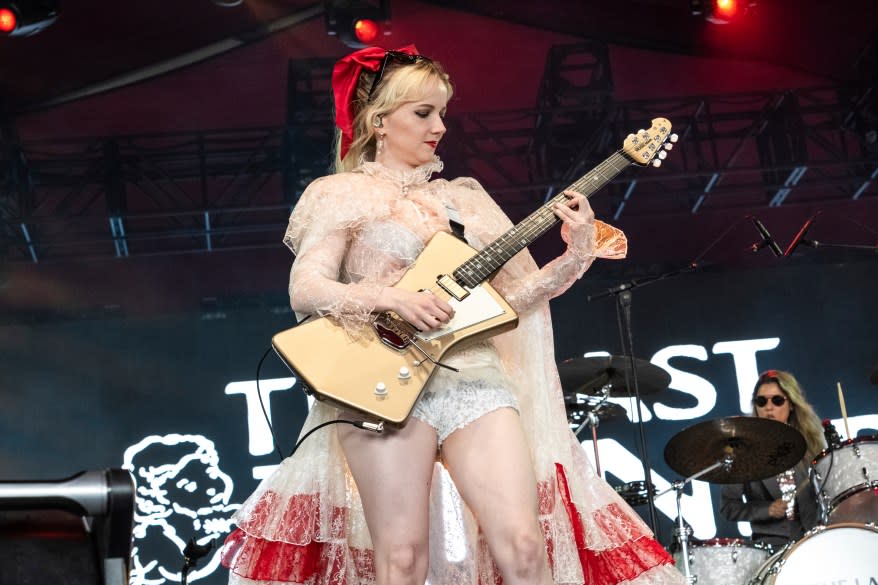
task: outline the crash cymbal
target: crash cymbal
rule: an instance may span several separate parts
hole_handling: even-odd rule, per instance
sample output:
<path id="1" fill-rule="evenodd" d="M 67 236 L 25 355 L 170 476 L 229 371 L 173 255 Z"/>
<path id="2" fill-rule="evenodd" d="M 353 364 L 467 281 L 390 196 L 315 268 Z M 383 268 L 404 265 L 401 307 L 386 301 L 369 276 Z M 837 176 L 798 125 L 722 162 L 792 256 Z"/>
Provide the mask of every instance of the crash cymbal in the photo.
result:
<path id="1" fill-rule="evenodd" d="M 627 412 L 623 406 L 614 403 L 596 399 L 582 394 L 577 395 L 565 396 L 564 399 L 568 420 L 572 424 L 579 425 L 586 421 L 589 413 L 593 413 L 598 419 L 600 423 L 615 420 L 627 418 Z"/>
<path id="2" fill-rule="evenodd" d="M 568 359 L 560 363 L 558 368 L 564 394 L 573 394 L 578 393 L 594 395 L 600 395 L 605 387 L 609 389 L 609 396 L 618 397 L 634 396 L 633 379 L 631 375 L 630 358 L 626 356 L 597 356 L 593 357 Z M 660 392 L 668 387 L 671 377 L 665 370 L 645 360 L 635 358 L 634 367 L 641 396 Z M 631 391 L 628 390 L 628 384 L 632 385 Z"/>
<path id="3" fill-rule="evenodd" d="M 701 422 L 687 428 L 673 436 L 665 447 L 664 456 L 667 463 L 673 470 L 685 477 L 693 476 L 721 460 L 728 454 L 733 458 L 729 469 L 717 468 L 699 477 L 703 481 L 721 484 L 732 484 L 760 480 L 780 473 L 792 467 L 803 458 L 806 448 L 805 438 L 793 427 L 775 420 L 743 416 L 735 416 Z"/>

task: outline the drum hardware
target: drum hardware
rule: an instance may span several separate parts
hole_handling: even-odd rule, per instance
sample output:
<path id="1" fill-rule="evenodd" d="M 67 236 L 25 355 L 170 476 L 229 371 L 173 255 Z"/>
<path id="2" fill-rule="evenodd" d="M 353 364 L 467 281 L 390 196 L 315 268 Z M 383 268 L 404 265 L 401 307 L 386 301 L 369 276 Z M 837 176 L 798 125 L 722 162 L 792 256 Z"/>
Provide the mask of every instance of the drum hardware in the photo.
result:
<path id="1" fill-rule="evenodd" d="M 671 438 L 664 451 L 665 460 L 672 469 L 684 477 L 709 467 L 710 471 L 703 480 L 720 484 L 735 484 L 759 480 L 778 474 L 792 467 L 801 460 L 805 453 L 806 445 L 804 437 L 793 427 L 775 420 L 743 416 L 734 416 L 697 423 L 683 430 Z M 713 463 L 723 460 L 727 455 L 731 455 L 731 464 L 721 469 Z"/>
<path id="2" fill-rule="evenodd" d="M 664 451 L 665 460 L 672 469 L 687 478 L 674 482 L 669 489 L 659 493 L 656 498 L 672 490 L 676 491 L 677 525 L 675 533 L 682 551 L 684 574 L 689 585 L 695 583 L 689 560 L 689 530 L 683 521 L 681 500 L 684 484 L 700 477 L 705 481 L 722 484 L 744 483 L 761 479 L 784 472 L 802 459 L 806 450 L 805 438 L 798 431 L 787 425 L 778 421 L 753 417 L 735 416 L 698 423 L 683 430 L 671 438 Z"/>
<path id="3" fill-rule="evenodd" d="M 651 471 L 648 463 L 644 432 L 640 412 L 642 396 L 657 393 L 667 388 L 671 380 L 669 372 L 645 360 L 630 356 L 598 356 L 569 359 L 558 364 L 559 375 L 564 393 L 568 395 L 585 394 L 599 397 L 604 401 L 610 397 L 628 397 L 636 399 L 635 407 L 638 411 L 639 433 L 645 482 L 651 483 Z M 654 533 L 657 529 L 657 521 L 652 495 L 648 491 L 649 525 Z M 597 473 L 601 475 L 596 436 L 596 424 L 591 424 Z M 630 291 L 626 296 L 630 304 Z"/>
<path id="4" fill-rule="evenodd" d="M 820 474 L 812 464 L 808 471 L 810 481 L 816 495 L 816 501 L 818 509 L 818 524 L 825 525 L 829 523 L 829 507 L 827 501 L 828 499 L 822 485 L 822 478 Z"/>
<path id="5" fill-rule="evenodd" d="M 620 405 L 607 401 L 607 395 L 600 397 L 595 397 L 579 393 L 566 394 L 564 399 L 568 420 L 572 425 L 578 425 L 574 431 L 577 438 L 585 427 L 589 426 L 591 430 L 595 460 L 596 475 L 601 476 L 601 471 L 597 435 L 597 428 L 602 420 L 606 421 L 626 418 L 626 409 Z"/>
<path id="6" fill-rule="evenodd" d="M 657 494 L 656 499 L 671 491 L 676 491 L 677 524 L 674 532 L 677 543 L 680 548 L 684 566 L 684 576 L 689 584 L 693 585 L 696 581 L 691 572 L 691 562 L 689 550 L 689 539 L 692 533 L 691 527 L 686 524 L 683 518 L 681 500 L 684 488 L 686 484 L 718 468 L 722 468 L 727 471 L 731 468 L 734 460 L 734 454 L 729 452 L 711 465 L 684 479 L 673 482 L 669 488 Z"/>
<path id="7" fill-rule="evenodd" d="M 647 503 L 650 493 L 654 496 L 658 493 L 654 485 L 647 486 L 647 482 L 643 481 L 631 481 L 616 487 L 615 485 L 614 489 L 629 505 L 634 506 L 641 505 Z"/>
<path id="8" fill-rule="evenodd" d="M 670 374 L 662 368 L 642 359 L 633 359 L 634 367 L 633 371 L 630 363 L 632 359 L 626 356 L 594 356 L 590 357 L 569 359 L 559 363 L 558 368 L 560 378 L 565 394 L 585 394 L 602 397 L 628 397 L 634 395 L 633 388 L 629 388 L 636 374 L 640 396 L 661 392 L 666 389 L 670 383 Z"/>

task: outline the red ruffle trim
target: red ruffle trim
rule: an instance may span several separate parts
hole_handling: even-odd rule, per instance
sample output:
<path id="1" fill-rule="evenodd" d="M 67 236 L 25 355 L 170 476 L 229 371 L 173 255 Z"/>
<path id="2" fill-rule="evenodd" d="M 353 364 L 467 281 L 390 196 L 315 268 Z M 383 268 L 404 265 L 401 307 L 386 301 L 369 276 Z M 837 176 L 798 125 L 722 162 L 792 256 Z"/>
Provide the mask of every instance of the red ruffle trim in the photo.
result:
<path id="1" fill-rule="evenodd" d="M 334 529 L 331 543 L 307 539 L 308 544 L 300 545 L 261 539 L 238 528 L 228 536 L 223 547 L 222 564 L 236 574 L 252 580 L 318 584 L 323 585 L 349 585 L 374 581 L 374 558 L 372 549 L 353 548 L 347 545 L 344 530 L 347 510 L 333 507 L 332 516 Z M 622 546 L 604 551 L 588 550 L 585 540 L 585 528 L 578 510 L 570 497 L 569 487 L 563 466 L 556 464 L 556 485 L 572 526 L 585 581 L 589 585 L 611 585 L 632 580 L 655 567 L 674 562 L 662 546 L 646 533 Z M 290 499 L 283 513 L 283 520 L 280 525 L 286 527 L 285 534 L 294 533 L 298 536 L 317 534 L 320 507 L 318 495 L 299 495 Z M 607 509 L 596 511 L 592 519 L 608 531 L 614 530 L 612 518 L 628 515 L 613 503 Z M 251 521 L 269 512 L 277 501 L 277 494 L 266 492 L 253 510 Z M 540 485 L 540 513 L 547 514 L 551 512 L 554 496 L 552 486 Z M 554 547 L 547 526 L 543 526 L 550 563 L 554 561 Z M 495 569 L 494 585 L 502 585 L 502 580 Z M 300 525 L 303 517 L 310 518 L 308 527 Z"/>
<path id="2" fill-rule="evenodd" d="M 598 552 L 588 549 L 585 542 L 585 531 L 580 514 L 571 500 L 568 483 L 563 467 L 556 463 L 556 477 L 561 497 L 572 525 L 575 539 L 586 583 L 590 585 L 609 585 L 632 580 L 653 568 L 662 565 L 673 564 L 673 559 L 663 547 L 653 538 L 647 534 L 630 541 L 623 546 Z M 615 504 L 611 504 L 606 511 L 596 511 L 593 517 L 598 524 L 604 526 L 606 532 L 612 529 L 605 520 L 609 516 L 617 515 L 621 516 L 625 513 Z"/>

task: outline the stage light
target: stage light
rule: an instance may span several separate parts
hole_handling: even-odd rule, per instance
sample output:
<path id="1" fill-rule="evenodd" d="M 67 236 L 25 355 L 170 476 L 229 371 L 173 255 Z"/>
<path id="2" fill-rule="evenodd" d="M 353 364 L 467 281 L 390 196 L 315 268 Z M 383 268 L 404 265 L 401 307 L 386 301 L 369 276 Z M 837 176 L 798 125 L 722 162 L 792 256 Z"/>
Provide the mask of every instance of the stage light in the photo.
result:
<path id="1" fill-rule="evenodd" d="M 17 27 L 17 19 L 14 12 L 8 8 L 0 8 L 0 32 L 7 34 L 12 32 Z"/>
<path id="2" fill-rule="evenodd" d="M 56 0 L 17 0 L 15 1 L 0 1 L 0 33 L 6 34 L 10 36 L 27 36 L 35 34 L 54 23 L 58 16 Z"/>
<path id="3" fill-rule="evenodd" d="M 370 45 L 374 44 L 378 37 L 380 32 L 380 26 L 376 21 L 369 19 L 357 19 L 353 26 L 355 36 L 357 40 L 365 45 Z"/>
<path id="4" fill-rule="evenodd" d="M 338 37 L 340 41 L 352 48 L 362 48 L 378 43 L 381 36 L 386 36 L 390 34 L 390 15 L 389 0 L 327 0 L 325 4 L 325 14 L 327 34 Z"/>
<path id="5" fill-rule="evenodd" d="M 706 14 L 705 17 L 708 20 L 717 24 L 724 24 L 730 22 L 738 16 L 742 9 L 738 0 L 716 0 L 713 5 L 711 14 Z"/>
<path id="6" fill-rule="evenodd" d="M 690 0 L 690 7 L 692 14 L 703 16 L 706 20 L 715 24 L 727 24 L 739 18 L 756 5 L 755 0 Z"/>

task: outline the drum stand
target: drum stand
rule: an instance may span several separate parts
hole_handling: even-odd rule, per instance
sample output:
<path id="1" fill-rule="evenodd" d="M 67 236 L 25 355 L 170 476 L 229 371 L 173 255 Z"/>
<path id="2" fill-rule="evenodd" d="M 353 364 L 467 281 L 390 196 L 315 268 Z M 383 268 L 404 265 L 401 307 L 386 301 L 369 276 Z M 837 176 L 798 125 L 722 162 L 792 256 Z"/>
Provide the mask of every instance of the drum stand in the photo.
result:
<path id="1" fill-rule="evenodd" d="M 676 492 L 677 526 L 674 532 L 680 545 L 683 562 L 685 579 L 689 585 L 694 585 L 696 578 L 691 575 L 689 552 L 688 546 L 689 542 L 689 537 L 692 532 L 691 528 L 687 526 L 683 518 L 682 513 L 681 499 L 685 485 L 695 479 L 720 467 L 727 471 L 731 468 L 734 458 L 733 454 L 727 453 L 724 457 L 713 464 L 691 476 L 684 479 L 673 482 L 670 488 L 656 495 L 657 498 L 672 490 Z"/>
<path id="2" fill-rule="evenodd" d="M 600 420 L 594 411 L 589 411 L 581 425 L 575 430 L 574 435 L 578 438 L 580 433 L 587 424 L 591 429 L 595 461 L 596 476 L 601 477 L 601 471 L 599 455 L 598 442 L 596 429 L 599 424 Z"/>
<path id="3" fill-rule="evenodd" d="M 809 478 L 816 496 L 816 501 L 818 508 L 818 524 L 824 526 L 829 525 L 829 515 L 828 517 L 829 508 L 827 504 L 827 497 L 823 489 L 822 478 L 820 474 L 812 464 L 808 469 Z"/>

